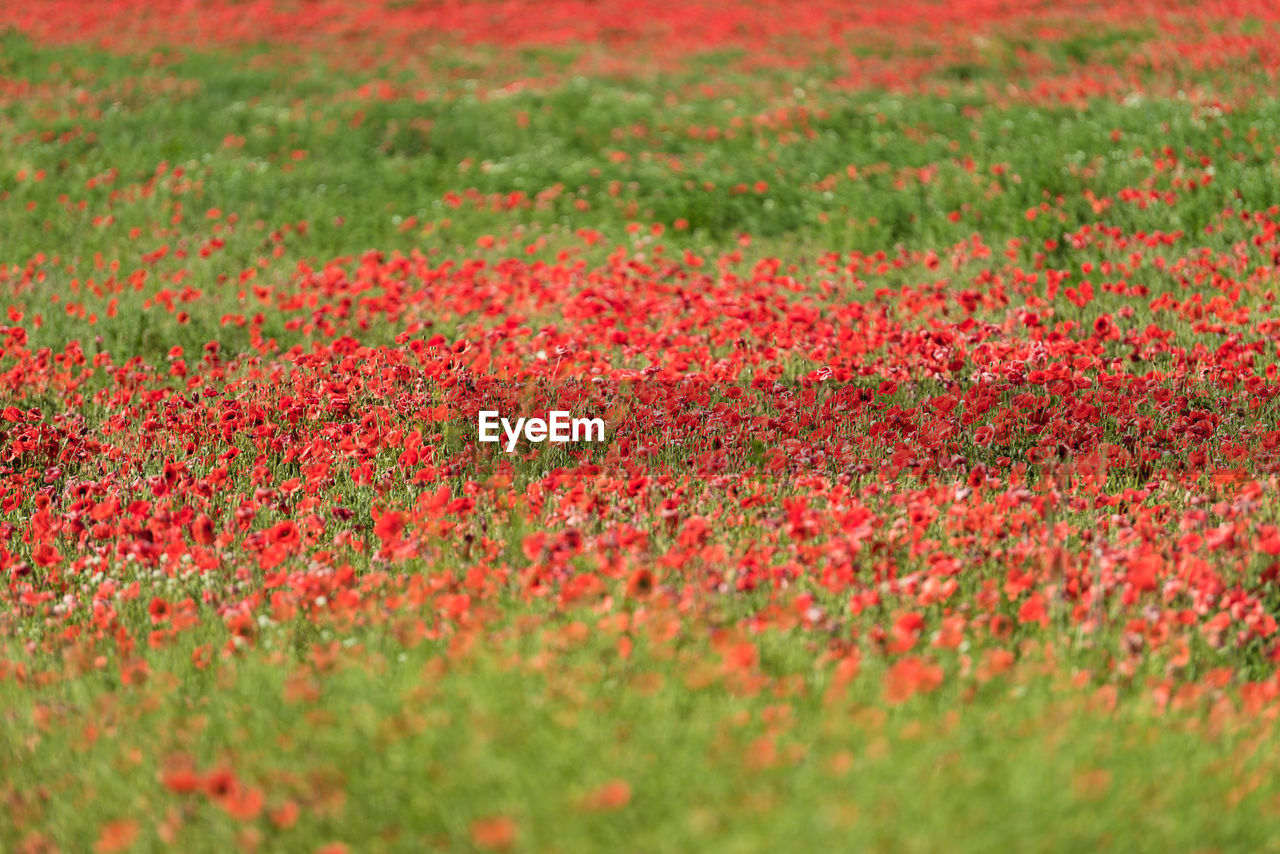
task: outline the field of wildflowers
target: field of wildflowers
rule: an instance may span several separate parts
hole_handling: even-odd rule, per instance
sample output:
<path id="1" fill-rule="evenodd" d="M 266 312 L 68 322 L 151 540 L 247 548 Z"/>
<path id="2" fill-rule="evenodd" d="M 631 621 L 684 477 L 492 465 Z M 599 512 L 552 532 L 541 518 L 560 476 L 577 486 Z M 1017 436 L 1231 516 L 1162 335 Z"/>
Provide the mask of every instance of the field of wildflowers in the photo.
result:
<path id="1" fill-rule="evenodd" d="M 223 0 L 204 2 L 29 0 L 0 8 L 0 852 L 785 851 L 1280 851 L 1280 375 L 1280 2 L 1056 2 L 992 0 L 690 0 Z M 479 443 L 478 413 L 541 417 L 554 410 L 607 423 L 604 442 Z"/>

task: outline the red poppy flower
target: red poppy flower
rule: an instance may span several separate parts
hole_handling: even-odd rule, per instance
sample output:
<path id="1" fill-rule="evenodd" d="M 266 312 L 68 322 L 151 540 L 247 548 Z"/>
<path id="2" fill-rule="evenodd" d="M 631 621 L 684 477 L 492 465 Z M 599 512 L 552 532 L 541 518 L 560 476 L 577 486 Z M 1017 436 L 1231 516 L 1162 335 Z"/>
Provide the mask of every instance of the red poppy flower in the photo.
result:
<path id="1" fill-rule="evenodd" d="M 199 544 L 207 546 L 213 544 L 214 540 L 214 526 L 212 520 L 206 514 L 200 513 L 192 520 L 190 528 L 192 539 Z"/>
<path id="2" fill-rule="evenodd" d="M 648 597 L 652 592 L 655 585 L 655 576 L 649 568 L 640 568 L 631 574 L 626 587 L 626 592 L 629 597 L 638 599 Z"/>
<path id="3" fill-rule="evenodd" d="M 382 541 L 387 542 L 399 539 L 406 526 L 406 515 L 398 511 L 385 511 L 379 517 L 374 528 L 374 532 Z"/>
<path id="4" fill-rule="evenodd" d="M 632 795 L 631 786 L 624 779 L 614 779 L 603 784 L 586 795 L 581 802 L 581 806 L 584 810 L 594 812 L 614 811 L 623 808 L 630 803 Z"/>
<path id="5" fill-rule="evenodd" d="M 272 527 L 268 532 L 268 542 L 288 547 L 299 545 L 301 538 L 300 531 L 297 524 L 291 520 L 285 520 Z"/>
<path id="6" fill-rule="evenodd" d="M 487 850 L 505 850 L 509 848 L 515 843 L 517 836 L 517 828 L 515 822 L 507 816 L 498 815 L 480 819 L 473 821 L 470 827 L 470 833 L 472 844 L 479 848 Z"/>

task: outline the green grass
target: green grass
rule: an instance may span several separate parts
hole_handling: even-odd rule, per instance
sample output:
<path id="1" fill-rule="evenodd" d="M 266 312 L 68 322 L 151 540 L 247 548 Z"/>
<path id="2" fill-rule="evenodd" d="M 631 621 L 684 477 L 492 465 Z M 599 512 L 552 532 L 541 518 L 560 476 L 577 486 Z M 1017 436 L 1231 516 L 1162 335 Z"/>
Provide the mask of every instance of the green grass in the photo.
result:
<path id="1" fill-rule="evenodd" d="M 197 673 L 186 662 L 188 647 L 150 656 L 152 671 L 144 687 L 119 688 L 108 674 L 93 674 L 34 692 L 6 685 L 0 732 L 10 752 L 4 792 L 18 793 L 20 821 L 0 826 L 0 840 L 13 847 L 27 822 L 56 829 L 51 839 L 66 848 L 87 849 L 112 810 L 156 816 L 156 824 L 141 827 L 138 850 L 224 851 L 244 838 L 243 824 L 203 793 L 174 794 L 161 781 L 179 755 L 201 773 L 224 767 L 264 796 L 263 816 L 289 801 L 301 806 L 297 824 L 285 830 L 259 819 L 255 838 L 269 850 L 307 850 L 335 840 L 362 851 L 468 849 L 472 822 L 499 814 L 514 820 L 519 850 L 688 850 L 765 851 L 788 847 L 882 851 L 975 851 L 1011 846 L 1024 850 L 1273 850 L 1279 791 L 1264 762 L 1275 735 L 1246 723 L 1215 731 L 1206 702 L 1155 720 L 1144 703 L 1094 708 L 1078 692 L 1048 683 L 1028 664 L 979 687 L 968 699 L 956 688 L 886 709 L 873 674 L 829 695 L 821 673 L 787 667 L 761 677 L 762 695 L 711 668 L 708 686 L 689 689 L 697 665 L 717 657 L 697 636 L 655 646 L 638 639 L 632 658 L 622 661 L 607 633 L 555 653 L 555 668 L 538 669 L 535 652 L 564 647 L 554 623 L 537 639 L 515 640 L 497 624 L 470 635 L 473 652 L 444 658 L 444 647 L 428 641 L 406 651 L 377 631 L 355 631 L 322 671 L 272 647 L 273 629 L 260 648 Z M 582 805 L 589 793 L 615 778 L 627 781 L 632 797 L 624 810 L 593 812 Z M 804 660 L 802 633 L 769 639 L 775 654 Z M 96 741 L 73 735 L 97 730 Z"/>

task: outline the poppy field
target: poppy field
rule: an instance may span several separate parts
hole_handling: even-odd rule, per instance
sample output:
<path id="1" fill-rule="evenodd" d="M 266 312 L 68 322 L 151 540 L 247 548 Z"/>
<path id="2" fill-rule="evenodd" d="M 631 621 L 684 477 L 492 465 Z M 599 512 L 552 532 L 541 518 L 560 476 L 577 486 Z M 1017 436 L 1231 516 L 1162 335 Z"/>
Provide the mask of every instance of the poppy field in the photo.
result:
<path id="1" fill-rule="evenodd" d="M 1176 0 L 1082 3 L 905 0 L 642 3 L 611 0 L 251 0 L 167 4 L 33 0 L 0 9 L 0 852 L 780 851 L 1280 851 L 1280 315 L 1280 3 Z M 478 441 L 486 414 L 600 419 L 604 439 Z"/>

